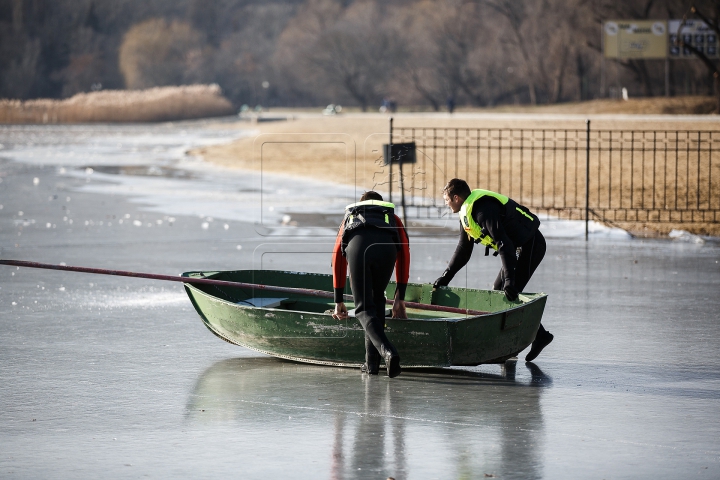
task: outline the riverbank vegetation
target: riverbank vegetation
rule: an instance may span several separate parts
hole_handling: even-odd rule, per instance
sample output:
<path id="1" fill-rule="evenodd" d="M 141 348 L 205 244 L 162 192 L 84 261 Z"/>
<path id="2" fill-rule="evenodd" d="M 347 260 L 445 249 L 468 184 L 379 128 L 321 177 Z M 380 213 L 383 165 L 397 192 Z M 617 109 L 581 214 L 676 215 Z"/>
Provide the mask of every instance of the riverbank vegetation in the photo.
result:
<path id="1" fill-rule="evenodd" d="M 67 99 L 60 100 L 48 99 L 26 100 L 0 100 L 0 124 L 49 123 L 125 122 L 150 122 L 212 117 L 232 114 L 234 110 L 230 102 L 222 96 L 220 89 L 217 85 L 191 85 L 175 87 L 157 87 L 145 90 L 109 90 L 77 94 Z"/>
<path id="2" fill-rule="evenodd" d="M 666 83 L 671 96 L 714 95 L 712 75 L 700 60 L 671 61 L 666 75 L 664 60 L 602 59 L 600 23 L 610 19 L 650 19 L 697 18 L 686 3 L 669 0 L 586 1 L 582 0 L 478 0 L 405 0 L 393 2 L 370 0 L 126 0 L 117 3 L 94 0 L 15 0 L 0 2 L 0 97 L 23 100 L 41 98 L 63 99 L 94 90 L 141 89 L 167 85 L 218 84 L 237 110 L 241 105 L 273 107 L 323 106 L 332 103 L 374 111 L 382 104 L 391 110 L 405 106 L 421 107 L 436 111 L 450 108 L 553 104 L 619 97 L 624 88 L 630 98 L 664 96 Z M 698 11 L 716 20 L 720 12 L 713 0 L 698 0 Z"/>

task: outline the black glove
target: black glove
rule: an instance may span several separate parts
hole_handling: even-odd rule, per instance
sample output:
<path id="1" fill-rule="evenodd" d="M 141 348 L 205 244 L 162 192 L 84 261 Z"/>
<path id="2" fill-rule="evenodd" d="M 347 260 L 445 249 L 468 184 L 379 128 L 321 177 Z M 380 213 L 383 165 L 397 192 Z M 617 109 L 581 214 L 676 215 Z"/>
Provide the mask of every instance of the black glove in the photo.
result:
<path id="1" fill-rule="evenodd" d="M 447 286 L 453 277 L 446 271 L 433 283 L 433 290 L 435 290 L 442 286 Z"/>
<path id="2" fill-rule="evenodd" d="M 509 279 L 505 279 L 503 290 L 506 297 L 509 301 L 514 301 L 518 299 L 518 292 L 514 285 L 514 281 Z"/>

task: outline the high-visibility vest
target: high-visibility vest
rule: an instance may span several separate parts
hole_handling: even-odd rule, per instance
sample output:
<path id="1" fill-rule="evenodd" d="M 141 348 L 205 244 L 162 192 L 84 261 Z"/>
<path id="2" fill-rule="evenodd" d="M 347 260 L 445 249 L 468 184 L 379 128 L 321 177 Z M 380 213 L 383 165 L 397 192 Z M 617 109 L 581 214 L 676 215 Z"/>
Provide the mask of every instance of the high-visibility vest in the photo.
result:
<path id="1" fill-rule="evenodd" d="M 475 221 L 472 214 L 473 204 L 480 198 L 486 196 L 494 198 L 502 204 L 505 208 L 505 225 L 507 229 L 508 224 L 516 225 L 528 232 L 534 232 L 540 224 L 540 220 L 532 214 L 524 207 L 512 199 L 500 194 L 486 190 L 477 189 L 472 191 L 463 203 L 458 213 L 460 216 L 460 223 L 470 239 L 478 243 L 485 245 L 485 255 L 490 248 L 497 251 L 501 246 L 483 229 Z"/>
<path id="2" fill-rule="evenodd" d="M 471 190 L 471 194 L 467 197 L 458 213 L 462 227 L 471 239 L 478 243 L 484 245 L 497 251 L 499 247 L 492 237 L 484 231 L 475 221 L 472 215 L 472 209 L 475 201 L 484 196 L 489 196 L 498 200 L 502 205 L 507 205 L 509 198 L 496 192 L 480 189 Z"/>

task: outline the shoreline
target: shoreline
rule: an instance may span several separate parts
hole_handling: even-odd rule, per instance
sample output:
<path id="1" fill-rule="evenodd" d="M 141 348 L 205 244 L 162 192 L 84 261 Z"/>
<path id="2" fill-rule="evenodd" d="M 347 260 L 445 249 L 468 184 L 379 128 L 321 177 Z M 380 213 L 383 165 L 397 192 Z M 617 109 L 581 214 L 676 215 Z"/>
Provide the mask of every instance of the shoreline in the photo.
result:
<path id="1" fill-rule="evenodd" d="M 382 163 L 382 145 L 388 142 L 390 115 L 377 113 L 345 113 L 333 116 L 278 110 L 264 115 L 290 119 L 283 121 L 252 122 L 248 128 L 247 120 L 229 124 L 223 124 L 254 131 L 253 135 L 225 144 L 191 149 L 188 153 L 212 164 L 233 169 L 274 172 L 294 177 L 327 181 L 340 185 L 352 185 L 367 190 L 375 189 L 387 191 L 387 172 Z M 400 137 L 403 129 L 459 128 L 545 130 L 580 130 L 585 128 L 584 118 L 574 114 L 535 115 L 512 113 L 462 113 L 458 115 L 400 112 L 392 116 L 396 138 Z M 618 131 L 629 130 L 640 131 L 709 130 L 719 119 L 715 116 L 673 116 L 643 115 L 616 117 L 618 116 L 590 115 L 593 129 Z M 700 223 L 607 222 L 640 237 L 666 236 L 673 230 L 684 230 L 696 235 L 720 236 L 720 224 Z"/>

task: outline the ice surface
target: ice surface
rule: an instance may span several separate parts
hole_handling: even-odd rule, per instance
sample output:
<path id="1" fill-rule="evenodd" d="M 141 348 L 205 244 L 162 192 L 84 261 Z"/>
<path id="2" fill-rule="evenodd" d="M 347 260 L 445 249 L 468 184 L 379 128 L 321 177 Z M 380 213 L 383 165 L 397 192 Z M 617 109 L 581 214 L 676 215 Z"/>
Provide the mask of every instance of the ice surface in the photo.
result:
<path id="1" fill-rule="evenodd" d="M 0 478 L 48 478 L 73 479 L 170 477 L 201 478 L 507 478 L 720 478 L 720 327 L 717 293 L 720 286 L 720 247 L 716 242 L 671 241 L 633 239 L 623 232 L 590 223 L 591 242 L 584 242 L 584 223 L 543 219 L 542 231 L 548 238 L 548 253 L 526 289 L 549 293 L 543 323 L 556 337 L 534 363 L 517 362 L 440 370 L 408 370 L 395 379 L 363 376 L 356 370 L 288 363 L 221 341 L 206 329 L 178 283 L 0 266 Z M 242 133 L 195 132 L 185 124 L 137 126 L 1 127 L 0 257 L 175 275 L 184 271 L 264 268 L 329 273 L 335 216 L 321 228 L 304 226 L 301 216 L 341 210 L 358 193 L 351 187 L 219 169 L 184 157 L 189 135 L 205 141 L 224 141 Z M 413 236 L 411 279 L 431 283 L 444 269 L 456 243 L 457 220 L 449 215 L 425 227 L 446 232 L 446 237 Z M 476 254 L 452 285 L 487 289 L 497 274 L 500 260 Z M 193 173 L 184 178 L 114 174 L 85 168 L 123 164 L 184 169 Z"/>

